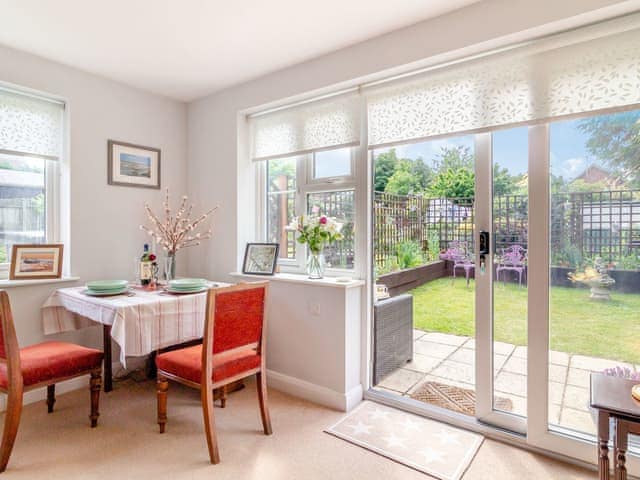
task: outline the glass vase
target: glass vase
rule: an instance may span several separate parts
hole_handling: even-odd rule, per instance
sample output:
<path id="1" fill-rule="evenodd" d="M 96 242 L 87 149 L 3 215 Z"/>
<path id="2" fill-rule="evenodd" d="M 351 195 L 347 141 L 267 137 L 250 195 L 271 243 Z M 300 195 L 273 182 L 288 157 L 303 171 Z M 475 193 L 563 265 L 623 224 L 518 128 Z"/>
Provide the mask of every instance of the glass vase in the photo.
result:
<path id="1" fill-rule="evenodd" d="M 319 279 L 323 278 L 324 271 L 325 265 L 325 261 L 324 256 L 322 251 L 318 252 L 310 252 L 307 261 L 307 274 L 310 279 Z"/>
<path id="2" fill-rule="evenodd" d="M 165 258 L 164 278 L 167 283 L 175 278 L 176 265 L 176 261 L 175 254 L 168 254 Z"/>

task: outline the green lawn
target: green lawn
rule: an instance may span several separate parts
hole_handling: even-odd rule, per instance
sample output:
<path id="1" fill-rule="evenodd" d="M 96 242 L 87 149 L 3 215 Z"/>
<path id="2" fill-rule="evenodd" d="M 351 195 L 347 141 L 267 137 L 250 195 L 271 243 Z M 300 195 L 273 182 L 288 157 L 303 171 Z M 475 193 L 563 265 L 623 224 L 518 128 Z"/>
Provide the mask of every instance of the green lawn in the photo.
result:
<path id="1" fill-rule="evenodd" d="M 550 323 L 551 349 L 574 354 L 579 354 L 640 364 L 640 294 L 613 293 L 611 302 L 589 300 L 589 290 L 585 288 L 551 287 L 551 318 Z M 469 336 L 474 336 L 474 281 L 467 289 L 464 279 L 458 278 L 452 283 L 451 278 L 441 278 L 416 288 L 410 292 L 414 297 L 414 325 L 417 329 Z M 500 283 L 494 287 L 494 324 L 495 340 L 520 345 L 526 345 L 526 335 L 527 289 L 516 284 Z"/>

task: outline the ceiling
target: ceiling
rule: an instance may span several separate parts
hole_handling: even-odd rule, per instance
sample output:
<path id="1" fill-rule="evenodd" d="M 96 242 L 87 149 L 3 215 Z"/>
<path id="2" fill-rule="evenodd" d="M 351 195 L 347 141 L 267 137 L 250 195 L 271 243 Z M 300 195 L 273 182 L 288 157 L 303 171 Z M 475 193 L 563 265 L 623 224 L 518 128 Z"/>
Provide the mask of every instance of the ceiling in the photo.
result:
<path id="1" fill-rule="evenodd" d="M 179 100 L 189 101 L 213 92 L 397 29 L 474 3 L 479 0 L 198 0 L 118 0 L 99 1 L 75 0 L 0 0 L 1 17 L 0 44 L 21 50 Z"/>

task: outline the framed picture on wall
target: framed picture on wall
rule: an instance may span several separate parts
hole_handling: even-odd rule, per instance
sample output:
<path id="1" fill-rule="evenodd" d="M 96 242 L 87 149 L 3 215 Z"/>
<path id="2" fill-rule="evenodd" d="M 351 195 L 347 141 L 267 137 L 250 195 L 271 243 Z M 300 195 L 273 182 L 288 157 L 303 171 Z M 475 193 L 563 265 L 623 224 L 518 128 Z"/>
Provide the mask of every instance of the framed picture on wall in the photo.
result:
<path id="1" fill-rule="evenodd" d="M 273 275 L 275 271 L 279 248 L 279 243 L 247 243 L 243 264 L 242 272 L 246 274 L 267 275 Z"/>
<path id="2" fill-rule="evenodd" d="M 13 280 L 30 279 L 44 279 L 61 278 L 62 270 L 63 248 L 63 244 L 14 244 L 12 248 L 12 253 L 9 279 Z"/>
<path id="3" fill-rule="evenodd" d="M 112 140 L 108 140 L 108 185 L 128 186 L 160 189 L 160 171 L 161 153 L 160 149 L 131 144 Z"/>

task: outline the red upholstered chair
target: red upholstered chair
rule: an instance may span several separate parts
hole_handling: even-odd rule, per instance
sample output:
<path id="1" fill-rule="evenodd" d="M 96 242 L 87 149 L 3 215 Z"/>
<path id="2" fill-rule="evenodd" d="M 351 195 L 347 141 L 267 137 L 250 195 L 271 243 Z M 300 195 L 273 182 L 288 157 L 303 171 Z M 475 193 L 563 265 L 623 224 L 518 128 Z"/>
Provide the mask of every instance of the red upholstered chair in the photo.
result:
<path id="1" fill-rule="evenodd" d="M 231 287 L 212 289 L 208 291 L 205 329 L 202 344 L 160 354 L 155 358 L 158 371 L 157 382 L 157 405 L 160 433 L 164 433 L 167 420 L 167 392 L 169 379 L 200 390 L 206 435 L 211 463 L 216 464 L 220 462 L 215 428 L 213 406 L 213 390 L 220 388 L 246 377 L 257 374 L 257 387 L 264 433 L 269 436 L 272 432 L 267 403 L 267 394 L 265 370 L 265 356 L 266 322 L 265 317 L 268 282 L 256 282 L 236 285 Z"/>
<path id="2" fill-rule="evenodd" d="M 0 289 L 0 391 L 8 395 L 2 442 L 0 449 L 0 472 L 5 472 L 13 447 L 20 421 L 23 399 L 23 392 L 47 386 L 47 400 L 48 412 L 52 413 L 55 400 L 55 383 L 83 375 L 90 374 L 91 428 L 96 427 L 99 414 L 99 400 L 103 355 L 101 351 L 63 342 L 45 342 L 20 349 L 17 341 L 9 299 L 6 291 Z"/>

